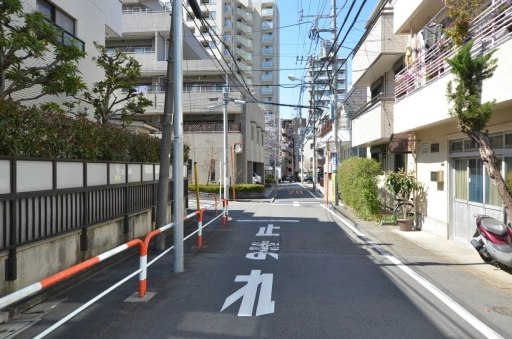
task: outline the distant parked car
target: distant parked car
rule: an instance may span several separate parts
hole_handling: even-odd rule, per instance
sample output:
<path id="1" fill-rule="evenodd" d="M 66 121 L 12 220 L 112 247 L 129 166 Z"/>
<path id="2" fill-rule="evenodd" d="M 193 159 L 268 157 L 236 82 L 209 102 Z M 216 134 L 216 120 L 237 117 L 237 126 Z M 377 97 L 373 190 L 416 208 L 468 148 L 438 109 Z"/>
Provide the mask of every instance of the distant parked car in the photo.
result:
<path id="1" fill-rule="evenodd" d="M 289 181 L 290 183 L 294 181 L 295 181 L 295 179 L 294 175 L 288 174 L 288 176 L 287 174 L 283 180 L 284 181 Z"/>

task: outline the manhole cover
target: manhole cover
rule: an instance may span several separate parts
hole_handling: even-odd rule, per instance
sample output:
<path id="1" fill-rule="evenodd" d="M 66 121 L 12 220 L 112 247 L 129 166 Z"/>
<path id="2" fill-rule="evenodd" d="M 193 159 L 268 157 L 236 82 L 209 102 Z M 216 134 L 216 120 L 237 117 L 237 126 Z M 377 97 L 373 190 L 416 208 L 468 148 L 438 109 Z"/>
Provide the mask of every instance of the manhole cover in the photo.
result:
<path id="1" fill-rule="evenodd" d="M 512 309 L 503 307 L 497 307 L 493 308 L 494 311 L 500 314 L 508 316 L 512 316 Z"/>

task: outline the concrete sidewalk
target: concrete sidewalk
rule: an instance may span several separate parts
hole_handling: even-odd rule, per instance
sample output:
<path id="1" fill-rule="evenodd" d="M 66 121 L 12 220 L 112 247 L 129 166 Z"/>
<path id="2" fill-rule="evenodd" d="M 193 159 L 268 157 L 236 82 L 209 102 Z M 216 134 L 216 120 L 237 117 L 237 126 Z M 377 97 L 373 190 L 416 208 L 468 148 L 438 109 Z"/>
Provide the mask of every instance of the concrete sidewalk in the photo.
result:
<path id="1" fill-rule="evenodd" d="M 512 294 L 512 270 L 508 271 L 504 271 L 489 264 L 483 264 L 484 262 L 474 248 L 463 245 L 452 240 L 446 239 L 424 231 L 412 231 L 408 232 L 400 231 L 398 226 L 380 226 L 373 222 L 364 221 L 357 219 L 345 206 L 335 206 L 331 201 L 331 207 L 335 209 L 343 215 L 364 228 L 383 227 L 406 240 L 455 264 L 459 264 L 463 267 L 482 279 L 502 290 L 507 290 Z M 317 184 L 317 192 L 324 196 L 324 188 Z"/>

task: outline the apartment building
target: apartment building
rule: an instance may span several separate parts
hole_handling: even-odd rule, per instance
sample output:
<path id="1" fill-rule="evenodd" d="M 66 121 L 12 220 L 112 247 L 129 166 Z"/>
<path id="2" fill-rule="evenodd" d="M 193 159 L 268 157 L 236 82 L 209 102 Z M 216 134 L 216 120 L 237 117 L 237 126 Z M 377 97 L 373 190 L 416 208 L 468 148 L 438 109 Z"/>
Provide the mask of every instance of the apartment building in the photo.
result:
<path id="1" fill-rule="evenodd" d="M 323 41 L 320 55 L 316 57 L 309 57 L 306 81 L 309 85 L 307 87 L 307 96 L 309 105 L 314 108 L 309 112 L 309 124 L 316 134 L 316 144 L 313 148 L 310 140 L 304 140 L 308 146 L 306 154 L 311 154 L 310 160 L 317 169 L 317 173 L 322 177 L 327 176 L 332 184 L 335 179 L 335 173 L 338 156 L 335 152 L 334 142 L 336 132 L 339 144 L 350 140 L 350 134 L 348 133 L 349 121 L 343 109 L 342 103 L 347 93 L 347 58 L 342 56 L 333 57 L 330 41 Z M 338 116 L 338 131 L 334 127 L 334 114 Z M 334 185 L 330 186 L 330 196 L 334 196 Z M 334 76 L 336 76 L 336 89 L 334 92 Z M 334 107 L 333 99 L 336 94 L 336 107 Z M 304 157 L 307 163 L 308 158 Z"/>
<path id="2" fill-rule="evenodd" d="M 301 169 L 301 159 L 303 140 L 303 134 L 301 133 L 306 124 L 306 119 L 292 118 L 294 119 L 281 119 L 281 141 L 280 145 L 281 149 L 281 171 L 282 177 L 289 175 L 294 175 L 300 181 Z"/>
<path id="3" fill-rule="evenodd" d="M 25 12 L 41 11 L 49 20 L 64 30 L 66 37 L 73 38 L 76 44 L 82 47 L 87 54 L 85 59 L 80 60 L 79 67 L 81 75 L 89 89 L 94 83 L 100 80 L 104 77 L 104 71 L 96 66 L 91 58 L 99 54 L 93 44 L 95 41 L 103 44 L 106 36 L 120 36 L 122 32 L 121 23 L 121 3 L 117 0 L 86 0 L 77 2 L 73 2 L 64 0 L 21 0 Z M 61 103 L 71 100 L 63 96 L 44 96 L 30 103 L 36 104 L 50 101 Z M 15 96 L 25 97 L 33 97 L 39 95 L 41 91 L 40 87 L 34 86 L 27 90 L 16 94 Z"/>
<path id="4" fill-rule="evenodd" d="M 475 227 L 473 214 L 486 214 L 502 220 L 506 219 L 500 198 L 487 175 L 476 145 L 459 130 L 456 120 L 447 114 L 450 107 L 445 95 L 448 82 L 454 78 L 445 59 L 453 57 L 456 51 L 443 31 L 452 22 L 442 2 L 435 0 L 396 0 L 392 6 L 386 1 L 379 1 L 368 22 L 367 30 L 354 57 L 353 85 L 368 88 L 368 103 L 355 112 L 352 122 L 353 131 L 353 145 L 365 146 L 369 148 L 371 156 L 383 162 L 383 169 L 395 170 L 399 167 L 417 171 L 417 177 L 424 185 L 426 192 L 415 200 L 417 211 L 416 223 L 423 230 L 468 246 Z M 493 57 L 498 59 L 498 67 L 493 77 L 483 83 L 482 102 L 496 100 L 492 118 L 487 127 L 505 179 L 512 180 L 512 93 L 506 85 L 512 75 L 512 68 L 507 56 L 512 52 L 512 8 L 509 1 L 493 0 L 487 3 L 469 26 L 469 41 L 473 42 L 472 55 L 478 55 L 499 48 Z M 418 41 L 421 48 L 408 52 L 407 46 L 417 45 Z"/>
<path id="5" fill-rule="evenodd" d="M 194 18 L 191 8 L 187 7 L 184 14 L 188 27 L 207 50 L 211 56 L 220 60 L 224 60 L 237 76 L 240 83 L 249 88 L 255 101 L 261 102 L 260 107 L 268 114 L 273 114 L 279 118 L 279 107 L 270 104 L 279 102 L 279 91 L 278 86 L 279 76 L 277 72 L 279 68 L 279 29 L 279 11 L 275 0 L 254 1 L 250 0 L 198 0 L 203 16 L 208 21 L 208 26 L 198 24 L 198 20 Z M 267 152 L 265 156 L 265 164 L 271 167 L 271 154 Z"/>
<path id="6" fill-rule="evenodd" d="M 255 100 L 224 60 L 212 57 L 189 28 L 189 23 L 184 16 L 183 31 L 184 46 L 182 63 L 183 69 L 183 89 L 182 98 L 184 142 L 189 145 L 191 149 L 187 175 L 193 178 L 193 162 L 197 163 L 199 184 L 218 183 L 221 178 L 220 171 L 224 156 L 224 103 L 227 111 L 229 165 L 231 182 L 236 183 L 252 182 L 252 172 L 263 173 L 264 150 L 263 146 L 264 128 L 264 115 L 259 105 L 250 103 Z M 137 88 L 149 99 L 153 101 L 152 107 L 147 108 L 145 114 L 134 117 L 134 124 L 140 129 L 153 130 L 155 126 L 159 129 L 163 116 L 166 88 L 166 76 L 169 45 L 169 35 L 171 15 L 171 4 L 157 1 L 122 0 L 122 36 L 107 39 L 106 46 L 110 49 L 119 49 L 133 57 L 141 63 L 142 69 Z M 228 87 L 228 101 L 224 102 L 224 89 Z M 246 105 L 236 105 L 233 100 L 247 101 Z"/>

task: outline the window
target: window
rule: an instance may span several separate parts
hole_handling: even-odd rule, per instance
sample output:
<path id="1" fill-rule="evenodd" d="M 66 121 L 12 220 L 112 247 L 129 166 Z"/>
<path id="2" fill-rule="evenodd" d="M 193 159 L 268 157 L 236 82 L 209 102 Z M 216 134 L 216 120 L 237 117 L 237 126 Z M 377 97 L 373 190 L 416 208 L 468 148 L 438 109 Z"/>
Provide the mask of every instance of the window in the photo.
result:
<path id="1" fill-rule="evenodd" d="M 78 47 L 83 51 L 85 51 L 84 42 L 75 37 L 75 20 L 71 17 L 45 0 L 37 0 L 37 10 L 43 14 L 46 18 L 64 31 L 61 38 L 61 43 L 65 45 L 74 45 Z"/>
<path id="2" fill-rule="evenodd" d="M 455 169 L 455 199 L 467 200 L 467 160 L 456 160 L 454 165 Z"/>
<path id="3" fill-rule="evenodd" d="M 75 21 L 70 17 L 46 1 L 42 0 L 37 0 L 37 10 L 41 12 L 45 17 L 67 32 L 73 35 L 75 34 Z"/>
<path id="4" fill-rule="evenodd" d="M 210 13 L 209 11 L 209 17 L 207 18 L 214 20 L 216 19 L 216 11 L 211 11 Z"/>
<path id="5" fill-rule="evenodd" d="M 468 162 L 469 177 L 471 185 L 469 187 L 469 201 L 480 203 L 484 202 L 483 201 L 483 164 L 481 159 L 469 159 Z"/>

